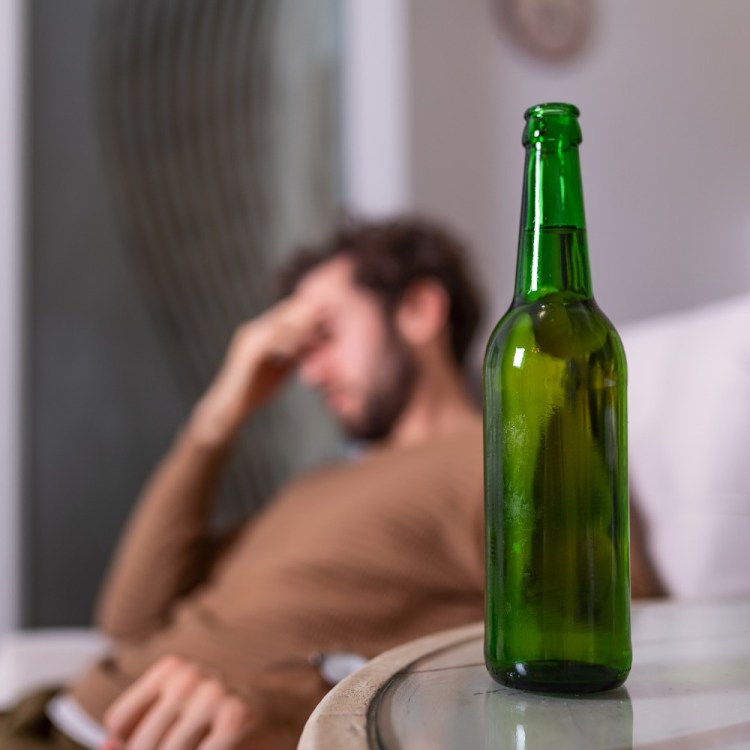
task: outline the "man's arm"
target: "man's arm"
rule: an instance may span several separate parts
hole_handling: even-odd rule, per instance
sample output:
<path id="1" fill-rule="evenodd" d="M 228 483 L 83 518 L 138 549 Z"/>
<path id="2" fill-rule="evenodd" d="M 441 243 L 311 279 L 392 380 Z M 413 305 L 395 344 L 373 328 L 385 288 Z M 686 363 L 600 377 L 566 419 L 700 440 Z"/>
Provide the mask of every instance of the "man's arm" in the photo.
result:
<path id="1" fill-rule="evenodd" d="M 314 338 L 319 314 L 307 303 L 293 297 L 237 329 L 218 375 L 194 409 L 189 420 L 147 484 L 122 538 L 106 579 L 97 610 L 97 624 L 114 638 L 129 639 L 142 637 L 165 623 L 174 603 L 204 577 L 212 561 L 216 543 L 209 531 L 209 519 L 222 469 L 238 431 L 251 413 L 271 396 L 293 368 L 297 357 Z"/>

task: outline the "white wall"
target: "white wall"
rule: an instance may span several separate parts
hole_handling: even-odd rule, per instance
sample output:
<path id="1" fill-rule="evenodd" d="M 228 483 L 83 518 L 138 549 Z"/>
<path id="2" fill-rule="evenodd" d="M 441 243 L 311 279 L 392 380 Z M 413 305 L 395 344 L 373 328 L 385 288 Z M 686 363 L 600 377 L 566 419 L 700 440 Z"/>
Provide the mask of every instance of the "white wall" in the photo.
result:
<path id="1" fill-rule="evenodd" d="M 20 323 L 22 207 L 21 203 L 22 129 L 22 64 L 24 29 L 22 21 L 22 0 L 4 0 L 0 5 L 0 634 L 19 623 L 19 571 L 20 423 Z"/>
<path id="2" fill-rule="evenodd" d="M 347 209 L 358 215 L 383 216 L 402 211 L 410 206 L 411 198 L 408 117 L 408 75 L 409 55 L 407 45 L 409 0 L 346 0 L 343 4 L 343 71 L 342 114 L 344 191 Z"/>
<path id="3" fill-rule="evenodd" d="M 595 0 L 597 20 L 590 46 L 578 61 L 556 66 L 543 63 L 520 50 L 492 13 L 490 0 L 411 0 L 411 136 L 413 200 L 418 208 L 447 217 L 476 244 L 485 281 L 496 285 L 491 291 L 491 317 L 496 319 L 511 301 L 524 156 L 520 141 L 525 108 L 541 101 L 570 101 L 580 106 L 584 142 L 581 151 L 594 289 L 602 308 L 618 323 L 750 290 L 750 104 L 746 79 L 750 64 L 747 30 L 750 26 L 750 4 L 745 0 L 627 0 Z"/>

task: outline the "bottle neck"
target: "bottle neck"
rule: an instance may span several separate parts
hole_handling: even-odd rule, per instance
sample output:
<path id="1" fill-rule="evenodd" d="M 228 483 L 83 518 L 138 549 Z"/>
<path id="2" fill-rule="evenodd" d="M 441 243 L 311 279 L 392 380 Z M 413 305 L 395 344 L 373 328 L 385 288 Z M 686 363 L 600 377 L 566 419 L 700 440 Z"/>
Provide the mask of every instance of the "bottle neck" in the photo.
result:
<path id="1" fill-rule="evenodd" d="M 552 295 L 575 299 L 588 299 L 592 297 L 578 145 L 564 138 L 530 141 L 527 146 L 515 295 L 515 302 L 533 301 Z"/>

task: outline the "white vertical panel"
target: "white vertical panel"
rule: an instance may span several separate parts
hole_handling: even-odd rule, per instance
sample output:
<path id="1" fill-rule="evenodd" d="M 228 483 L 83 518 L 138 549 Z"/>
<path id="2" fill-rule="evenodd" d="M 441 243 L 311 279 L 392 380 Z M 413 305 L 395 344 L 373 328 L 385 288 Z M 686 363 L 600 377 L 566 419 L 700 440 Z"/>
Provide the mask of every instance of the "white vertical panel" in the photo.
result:
<path id="1" fill-rule="evenodd" d="M 346 0 L 344 4 L 343 47 L 344 58 L 343 85 L 344 190 L 347 208 L 360 215 L 381 216 L 407 209 L 411 204 L 410 176 L 408 137 L 408 0 Z"/>
<path id="2" fill-rule="evenodd" d="M 0 633 L 17 626 L 20 618 L 19 544 L 20 528 L 20 378 L 21 298 L 22 196 L 23 111 L 22 105 L 24 24 L 23 19 L 23 0 L 3 0 L 0 4 L 0 535 Z"/>

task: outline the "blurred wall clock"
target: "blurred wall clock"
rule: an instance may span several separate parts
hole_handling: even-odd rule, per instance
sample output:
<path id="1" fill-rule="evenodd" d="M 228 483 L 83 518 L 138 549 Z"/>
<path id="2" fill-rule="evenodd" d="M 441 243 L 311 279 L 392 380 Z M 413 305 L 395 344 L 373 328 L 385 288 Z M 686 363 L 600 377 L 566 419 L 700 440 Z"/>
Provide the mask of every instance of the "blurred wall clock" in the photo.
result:
<path id="1" fill-rule="evenodd" d="M 592 26 L 593 0 L 492 0 L 501 22 L 505 24 L 513 37 L 524 48 L 537 57 L 554 61 L 568 59 L 577 55 L 587 42 Z"/>

